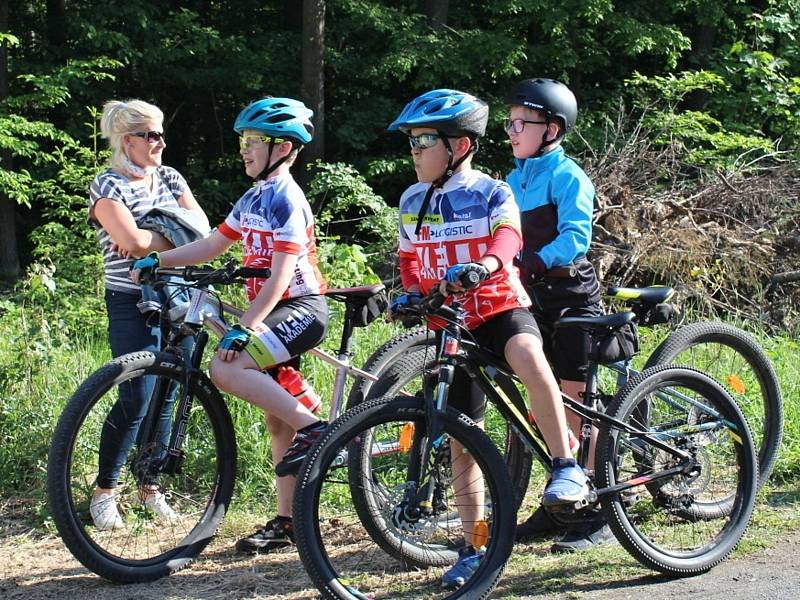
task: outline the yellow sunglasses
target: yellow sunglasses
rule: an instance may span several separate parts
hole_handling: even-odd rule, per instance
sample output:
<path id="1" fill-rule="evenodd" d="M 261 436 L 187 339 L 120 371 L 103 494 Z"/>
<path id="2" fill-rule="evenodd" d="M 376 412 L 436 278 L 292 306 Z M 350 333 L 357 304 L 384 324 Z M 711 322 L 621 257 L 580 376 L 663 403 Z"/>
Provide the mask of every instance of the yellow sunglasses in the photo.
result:
<path id="1" fill-rule="evenodd" d="M 258 142 L 265 144 L 267 144 L 271 141 L 276 144 L 280 144 L 286 141 L 285 139 L 281 138 L 272 137 L 264 135 L 243 135 L 239 137 L 239 145 L 241 150 L 247 150 L 251 148 Z"/>

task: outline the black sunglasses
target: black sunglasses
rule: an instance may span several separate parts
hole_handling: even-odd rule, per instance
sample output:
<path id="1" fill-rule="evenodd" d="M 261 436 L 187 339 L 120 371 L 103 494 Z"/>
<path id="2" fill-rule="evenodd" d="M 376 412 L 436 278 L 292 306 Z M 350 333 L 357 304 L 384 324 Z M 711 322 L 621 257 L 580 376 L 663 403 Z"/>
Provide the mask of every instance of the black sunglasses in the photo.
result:
<path id="1" fill-rule="evenodd" d="M 145 139 L 149 143 L 154 144 L 164 140 L 164 132 L 156 131 L 152 131 L 134 132 L 129 133 L 129 135 Z"/>

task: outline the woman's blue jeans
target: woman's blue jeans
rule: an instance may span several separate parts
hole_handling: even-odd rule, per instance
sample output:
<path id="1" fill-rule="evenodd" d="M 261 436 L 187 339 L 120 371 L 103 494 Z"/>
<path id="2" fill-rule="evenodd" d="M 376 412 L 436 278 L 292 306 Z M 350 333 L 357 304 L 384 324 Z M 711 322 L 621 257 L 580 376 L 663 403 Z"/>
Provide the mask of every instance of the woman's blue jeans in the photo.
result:
<path id="1" fill-rule="evenodd" d="M 108 414 L 101 433 L 97 486 L 101 488 L 114 488 L 131 449 L 136 442 L 141 423 L 146 415 L 155 382 L 155 376 L 136 377 L 119 385 L 119 398 Z M 156 326 L 151 326 L 136 306 L 140 295 L 106 290 L 105 296 L 109 325 L 109 340 L 113 358 L 136 351 L 160 351 L 160 334 L 155 315 L 150 319 Z M 161 444 L 161 451 L 166 449 L 171 431 L 171 420 L 174 392 L 166 402 L 159 421 L 157 439 Z"/>

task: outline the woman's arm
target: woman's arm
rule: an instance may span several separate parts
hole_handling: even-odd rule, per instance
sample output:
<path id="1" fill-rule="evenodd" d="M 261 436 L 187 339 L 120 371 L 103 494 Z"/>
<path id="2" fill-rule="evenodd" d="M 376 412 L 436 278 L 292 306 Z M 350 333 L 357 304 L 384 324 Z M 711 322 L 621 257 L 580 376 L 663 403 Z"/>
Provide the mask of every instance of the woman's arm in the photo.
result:
<path id="1" fill-rule="evenodd" d="M 288 287 L 293 276 L 298 259 L 297 255 L 280 252 L 274 252 L 272 257 L 271 272 L 271 277 L 267 279 L 260 291 L 240 320 L 241 325 L 252 328 L 263 320 L 274 308 Z"/>
<path id="2" fill-rule="evenodd" d="M 129 208 L 120 202 L 107 198 L 99 198 L 93 208 L 93 216 L 109 234 L 113 243 L 121 250 L 128 255 L 138 257 L 146 256 L 149 252 L 168 250 L 174 246 L 163 236 L 156 232 L 138 228 Z"/>

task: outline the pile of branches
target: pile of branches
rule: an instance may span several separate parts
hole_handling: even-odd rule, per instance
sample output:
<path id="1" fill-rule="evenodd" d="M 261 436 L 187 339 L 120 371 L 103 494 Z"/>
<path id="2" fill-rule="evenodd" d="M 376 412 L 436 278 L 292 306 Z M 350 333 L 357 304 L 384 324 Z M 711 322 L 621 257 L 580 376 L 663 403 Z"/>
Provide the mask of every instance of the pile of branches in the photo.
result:
<path id="1" fill-rule="evenodd" d="M 598 203 L 591 257 L 601 279 L 606 285 L 672 285 L 678 292 L 678 301 L 708 316 L 757 319 L 772 327 L 796 329 L 800 321 L 800 284 L 769 286 L 773 274 L 800 269 L 800 168 L 779 151 L 755 158 L 743 155 L 726 171 L 705 169 L 686 163 L 680 144 L 655 146 L 638 126 L 631 132 L 621 120 L 610 134 L 601 152 L 588 151 L 581 162 L 597 188 Z"/>

